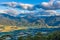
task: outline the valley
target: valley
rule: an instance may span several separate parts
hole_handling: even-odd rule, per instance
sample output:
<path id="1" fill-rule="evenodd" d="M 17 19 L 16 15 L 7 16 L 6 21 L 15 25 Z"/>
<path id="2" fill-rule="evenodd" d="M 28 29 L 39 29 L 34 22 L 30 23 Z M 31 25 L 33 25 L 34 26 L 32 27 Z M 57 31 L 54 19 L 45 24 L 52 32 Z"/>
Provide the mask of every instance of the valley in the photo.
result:
<path id="1" fill-rule="evenodd" d="M 28 26 L 30 27 L 26 26 L 12 26 L 4 25 L 0 25 L 0 32 L 9 32 L 17 30 L 26 30 L 32 28 L 32 29 L 39 28 L 49 28 L 47 29 L 52 28 L 60 28 L 59 26 L 41 26 L 43 27 L 37 26 Z"/>

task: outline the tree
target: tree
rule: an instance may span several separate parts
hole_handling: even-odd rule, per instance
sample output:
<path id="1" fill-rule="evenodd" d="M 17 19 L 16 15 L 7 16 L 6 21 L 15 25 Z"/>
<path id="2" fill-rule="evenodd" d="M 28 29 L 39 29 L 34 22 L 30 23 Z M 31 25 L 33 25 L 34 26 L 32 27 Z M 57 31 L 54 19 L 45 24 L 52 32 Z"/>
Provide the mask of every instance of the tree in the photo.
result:
<path id="1" fill-rule="evenodd" d="M 33 39 L 36 40 L 46 40 L 46 38 L 47 37 L 43 36 L 43 34 L 39 32 L 39 33 L 36 34 Z"/>
<path id="2" fill-rule="evenodd" d="M 60 32 L 58 31 L 54 32 L 52 34 L 48 35 L 48 40 L 60 40 Z"/>
<path id="3" fill-rule="evenodd" d="M 2 35 L 0 39 L 3 40 L 9 40 L 13 39 L 11 35 L 3 35 L 3 37 Z"/>
<path id="4" fill-rule="evenodd" d="M 31 36 L 29 33 L 25 39 L 26 40 L 33 40 L 32 34 Z"/>
<path id="5" fill-rule="evenodd" d="M 18 37 L 18 40 L 24 40 L 24 38 L 25 37 L 22 36 Z"/>
<path id="6" fill-rule="evenodd" d="M 0 40 L 3 40 L 3 38 L 0 38 Z"/>

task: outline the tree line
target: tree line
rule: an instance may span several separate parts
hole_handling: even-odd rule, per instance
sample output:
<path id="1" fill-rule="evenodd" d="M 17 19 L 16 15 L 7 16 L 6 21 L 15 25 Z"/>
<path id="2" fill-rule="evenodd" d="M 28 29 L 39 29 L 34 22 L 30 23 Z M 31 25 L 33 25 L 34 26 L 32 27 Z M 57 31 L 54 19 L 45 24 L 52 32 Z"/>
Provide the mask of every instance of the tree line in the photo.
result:
<path id="1" fill-rule="evenodd" d="M 40 32 L 36 33 L 33 37 L 31 34 L 29 34 L 26 36 L 20 36 L 16 39 L 19 40 L 60 40 L 60 31 L 55 31 L 46 35 L 44 35 Z M 12 35 L 4 35 L 0 37 L 0 40 L 5 40 L 9 39 L 7 40 L 13 40 L 8 38 L 6 39 L 6 37 L 11 37 L 12 39 Z"/>

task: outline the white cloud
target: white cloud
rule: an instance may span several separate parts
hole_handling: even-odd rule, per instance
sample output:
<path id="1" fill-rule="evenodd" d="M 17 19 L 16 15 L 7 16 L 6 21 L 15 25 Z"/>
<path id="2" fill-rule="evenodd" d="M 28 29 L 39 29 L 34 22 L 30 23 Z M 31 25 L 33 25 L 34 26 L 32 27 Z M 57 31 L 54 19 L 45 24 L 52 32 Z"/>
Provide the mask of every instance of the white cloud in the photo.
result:
<path id="1" fill-rule="evenodd" d="M 0 5 L 12 7 L 16 8 L 16 6 L 23 7 L 21 8 L 27 9 L 29 7 L 33 7 L 33 5 L 31 4 L 26 4 L 22 3 L 12 2 L 2 2 L 4 3 L 0 3 Z"/>
<path id="2" fill-rule="evenodd" d="M 40 3 L 42 4 L 42 6 L 48 7 L 49 6 L 53 6 L 53 4 L 55 0 L 51 0 L 48 2 L 44 2 Z"/>
<path id="3" fill-rule="evenodd" d="M 0 10 L 0 13 L 6 13 L 6 11 L 4 10 Z"/>
<path id="4" fill-rule="evenodd" d="M 43 2 L 40 4 L 44 7 L 40 7 L 43 8 L 51 10 L 60 9 L 60 0 L 51 0 L 48 2 Z"/>
<path id="5" fill-rule="evenodd" d="M 58 13 L 54 10 L 48 10 L 44 11 L 47 12 L 51 14 L 52 15 Z"/>
<path id="6" fill-rule="evenodd" d="M 29 7 L 34 7 L 32 6 L 34 5 L 30 4 L 19 3 L 19 5 L 23 7 L 25 9 L 27 9 Z"/>
<path id="7" fill-rule="evenodd" d="M 34 11 L 23 10 L 11 9 L 1 10 L 0 8 L 0 13 L 7 14 L 8 14 L 12 16 L 16 16 L 20 14 L 32 14 L 36 12 Z"/>
<path id="8" fill-rule="evenodd" d="M 6 7 L 9 6 L 12 7 L 12 9 L 10 8 L 7 9 L 7 10 L 1 10 L 0 13 L 5 13 L 10 15 L 15 16 L 19 15 L 19 14 L 39 14 L 40 12 L 45 12 L 43 14 L 45 16 L 45 15 L 48 16 L 48 15 L 59 15 L 58 12 L 55 11 L 54 9 L 57 9 L 57 7 L 60 7 L 60 1 L 57 1 L 55 2 L 55 0 L 51 0 L 49 2 L 44 2 L 42 4 L 43 7 L 40 8 L 36 10 L 32 10 L 32 11 L 30 11 L 27 9 L 28 7 L 33 7 L 34 5 L 31 4 L 16 3 L 16 2 L 5 2 L 5 3 L 2 3 L 0 5 L 2 5 L 5 4 L 8 5 Z M 18 7 L 17 9 L 13 8 L 13 7 L 16 7 L 18 5 L 21 6 L 22 8 L 24 8 L 24 9 L 19 9 Z M 46 8 L 47 10 L 44 10 L 44 8 Z M 56 5 L 59 5 L 56 7 Z M 57 4 L 55 5 L 55 3 Z M 19 9 L 18 11 L 17 9 Z M 25 11 L 24 9 L 26 9 Z M 43 8 L 43 7 L 45 7 Z M 5 6 L 4 6 L 5 7 Z M 53 9 L 53 10 L 52 9 Z M 42 14 L 42 13 L 41 14 Z"/>
<path id="9" fill-rule="evenodd" d="M 0 8 L 0 14 L 4 13 L 2 14 L 8 14 L 12 16 L 15 16 L 19 14 L 20 13 L 16 10 L 12 9 L 2 10 Z"/>
<path id="10" fill-rule="evenodd" d="M 14 7 L 18 4 L 15 2 L 2 2 L 4 3 L 0 3 L 0 5 L 7 6 Z"/>
<path id="11" fill-rule="evenodd" d="M 45 7 L 49 6 L 50 5 L 46 2 L 44 2 L 41 4 Z"/>

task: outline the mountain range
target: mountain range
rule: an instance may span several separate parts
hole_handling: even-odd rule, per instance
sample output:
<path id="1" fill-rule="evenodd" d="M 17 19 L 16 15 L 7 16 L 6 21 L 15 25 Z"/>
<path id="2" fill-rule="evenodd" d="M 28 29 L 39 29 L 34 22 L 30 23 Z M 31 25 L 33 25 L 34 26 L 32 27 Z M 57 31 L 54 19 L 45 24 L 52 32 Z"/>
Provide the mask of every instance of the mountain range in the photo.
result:
<path id="1" fill-rule="evenodd" d="M 4 10 L 0 9 L 0 23 L 1 25 L 5 25 L 18 26 L 60 26 L 60 14 L 53 10 L 48 10 L 40 8 L 43 6 L 39 5 L 35 5 L 27 4 L 12 2 L 7 2 L 9 3 L 0 3 L 0 6 L 3 6 L 5 9 Z"/>
<path id="2" fill-rule="evenodd" d="M 38 16 L 26 14 L 19 14 L 22 15 L 27 15 L 23 17 L 17 16 L 18 17 L 11 16 L 7 14 L 0 14 L 0 24 L 3 25 L 18 26 L 33 26 L 37 25 L 41 26 L 40 25 L 45 26 L 49 25 L 47 26 L 60 26 L 60 16 Z"/>

